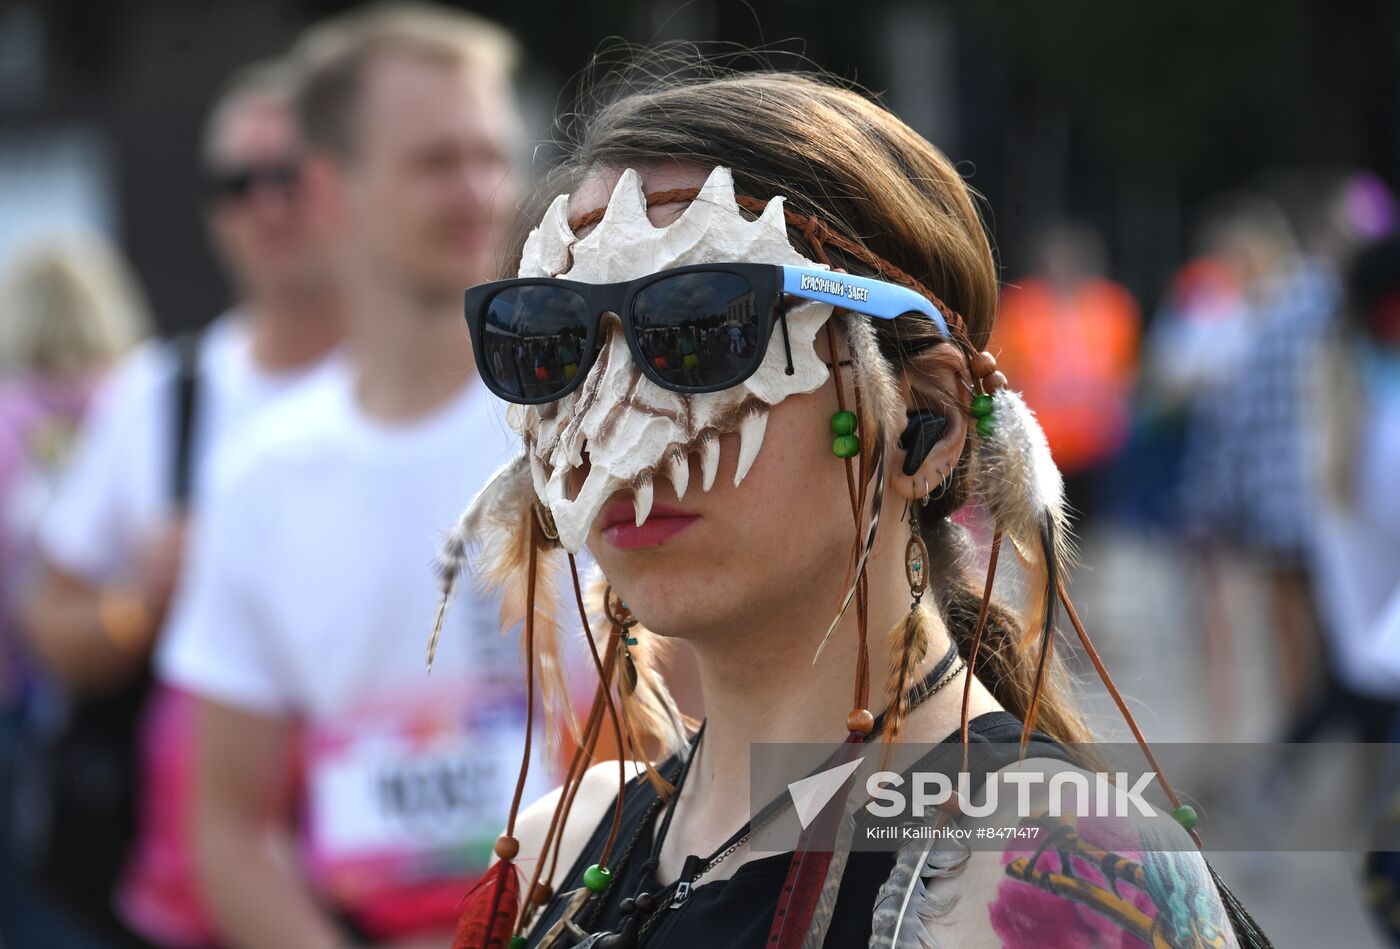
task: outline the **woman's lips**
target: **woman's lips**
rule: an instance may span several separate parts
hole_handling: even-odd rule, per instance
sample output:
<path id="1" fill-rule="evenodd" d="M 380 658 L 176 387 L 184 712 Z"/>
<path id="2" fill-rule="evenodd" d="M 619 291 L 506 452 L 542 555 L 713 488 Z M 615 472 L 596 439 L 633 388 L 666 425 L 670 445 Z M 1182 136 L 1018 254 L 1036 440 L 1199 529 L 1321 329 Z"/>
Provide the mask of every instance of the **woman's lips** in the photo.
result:
<path id="1" fill-rule="evenodd" d="M 644 524 L 638 526 L 635 522 L 636 512 L 632 502 L 614 502 L 605 507 L 601 516 L 603 538 L 611 545 L 619 549 L 636 549 L 660 545 L 700 521 L 701 517 L 661 503 L 654 504 Z"/>

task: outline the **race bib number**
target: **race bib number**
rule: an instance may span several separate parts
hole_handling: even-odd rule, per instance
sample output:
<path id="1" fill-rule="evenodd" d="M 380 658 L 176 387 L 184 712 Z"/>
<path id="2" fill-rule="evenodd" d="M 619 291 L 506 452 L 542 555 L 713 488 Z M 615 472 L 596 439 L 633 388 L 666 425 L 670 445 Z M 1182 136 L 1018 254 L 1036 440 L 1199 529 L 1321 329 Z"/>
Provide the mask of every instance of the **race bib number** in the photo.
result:
<path id="1" fill-rule="evenodd" d="M 308 858 L 321 885 L 348 905 L 361 896 L 435 879 L 473 875 L 488 866 L 494 841 L 504 825 L 524 748 L 524 695 L 506 688 L 472 688 L 468 697 L 457 691 L 434 702 L 422 697 L 406 706 L 367 709 L 351 719 L 320 724 L 309 732 L 306 743 L 307 806 L 306 821 Z"/>

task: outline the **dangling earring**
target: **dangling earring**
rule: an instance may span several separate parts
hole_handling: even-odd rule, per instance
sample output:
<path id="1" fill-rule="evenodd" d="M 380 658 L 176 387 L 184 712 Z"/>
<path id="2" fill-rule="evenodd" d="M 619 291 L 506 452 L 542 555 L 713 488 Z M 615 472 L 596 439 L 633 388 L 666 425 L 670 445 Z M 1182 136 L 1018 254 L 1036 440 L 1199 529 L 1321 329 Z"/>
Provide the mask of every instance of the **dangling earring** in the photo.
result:
<path id="1" fill-rule="evenodd" d="M 638 680 L 638 673 L 629 647 L 637 645 L 638 640 L 627 632 L 639 622 L 624 602 L 614 592 L 609 583 L 604 592 L 604 611 L 609 621 L 620 630 L 619 648 L 622 652 L 623 680 L 619 685 L 625 689 L 625 694 L 630 695 L 635 692 Z"/>
<path id="2" fill-rule="evenodd" d="M 910 711 L 908 691 L 913 671 L 927 655 L 928 633 L 922 599 L 929 586 L 929 550 L 913 524 L 904 555 L 904 564 L 911 597 L 910 609 L 899 625 L 891 632 L 889 646 L 892 653 L 888 688 L 892 703 L 887 714 L 886 737 L 891 742 L 897 738 L 904 719 Z"/>
<path id="3" fill-rule="evenodd" d="M 922 597 L 929 585 L 928 574 L 928 564 L 929 556 L 927 546 L 916 530 L 911 530 L 910 538 L 906 545 L 905 558 L 906 579 L 909 583 L 911 596 L 911 612 L 919 608 Z"/>

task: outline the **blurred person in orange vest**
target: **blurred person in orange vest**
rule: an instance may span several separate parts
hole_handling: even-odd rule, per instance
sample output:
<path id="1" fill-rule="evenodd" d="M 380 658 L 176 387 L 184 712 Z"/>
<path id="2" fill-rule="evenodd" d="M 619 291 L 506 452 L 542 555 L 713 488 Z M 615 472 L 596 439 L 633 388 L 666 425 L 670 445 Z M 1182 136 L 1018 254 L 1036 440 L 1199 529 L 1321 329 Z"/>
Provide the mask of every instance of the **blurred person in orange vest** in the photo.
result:
<path id="1" fill-rule="evenodd" d="M 1131 425 L 1131 394 L 1137 371 L 1141 319 L 1137 304 L 1127 289 L 1103 276 L 1107 257 L 1100 237 L 1086 225 L 1064 224 L 1050 228 L 1039 238 L 1035 272 L 1005 289 L 991 347 L 1010 378 L 1017 379 L 1025 398 L 1045 430 L 1055 461 L 1064 474 L 1069 502 L 1084 517 L 1095 508 L 1095 481 L 1103 466 L 1113 460 L 1126 443 Z"/>
<path id="2" fill-rule="evenodd" d="M 297 111 L 307 138 L 306 187 L 314 226 L 328 241 L 345 294 L 346 355 L 220 452 L 190 567 L 157 662 L 162 677 L 197 696 L 195 810 L 198 877 L 224 945 L 249 949 L 332 949 L 354 945 L 434 947 L 450 944 L 462 896 L 485 867 L 515 786 L 515 768 L 495 763 L 522 754 L 526 702 L 519 648 L 499 631 L 499 600 L 470 596 L 447 614 L 431 679 L 423 661 L 442 582 L 427 567 L 438 537 L 458 520 L 462 492 L 480 488 L 519 445 L 475 370 L 463 308 L 464 289 L 494 275 L 500 243 L 516 209 L 514 165 L 523 137 L 512 93 L 514 39 L 492 23 L 440 6 L 393 3 L 355 10 L 311 28 L 292 52 L 299 67 Z"/>
<path id="3" fill-rule="evenodd" d="M 212 939 L 193 882 L 186 807 L 190 774 L 190 702 L 180 691 L 150 685 L 151 657 L 165 631 L 168 608 L 182 577 L 187 537 L 200 518 L 212 451 L 255 415 L 321 368 L 342 335 L 340 304 L 323 246 L 308 230 L 303 194 L 300 135 L 290 106 L 292 78 L 285 63 L 263 63 L 242 69 L 219 95 L 207 118 L 200 155 L 207 186 L 205 217 L 213 244 L 238 301 L 197 335 L 141 346 L 117 368 L 86 422 L 73 461 L 40 527 L 41 570 L 28 601 L 23 630 L 36 657 L 71 693 L 44 758 L 52 775 L 46 805 L 51 815 L 34 861 L 47 886 L 120 942 L 184 947 L 208 945 Z"/>

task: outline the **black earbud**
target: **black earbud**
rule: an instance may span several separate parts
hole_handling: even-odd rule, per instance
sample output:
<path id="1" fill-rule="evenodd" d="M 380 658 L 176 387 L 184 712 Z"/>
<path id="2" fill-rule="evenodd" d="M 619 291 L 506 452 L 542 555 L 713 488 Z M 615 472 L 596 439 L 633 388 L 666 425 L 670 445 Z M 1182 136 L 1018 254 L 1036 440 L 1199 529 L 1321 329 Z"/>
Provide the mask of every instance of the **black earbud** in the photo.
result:
<path id="1" fill-rule="evenodd" d="M 902 469 L 904 475 L 909 476 L 915 474 L 934 447 L 943 437 L 948 424 L 948 418 L 937 411 L 911 409 L 907 411 L 908 424 L 899 438 L 899 445 L 906 453 Z"/>

